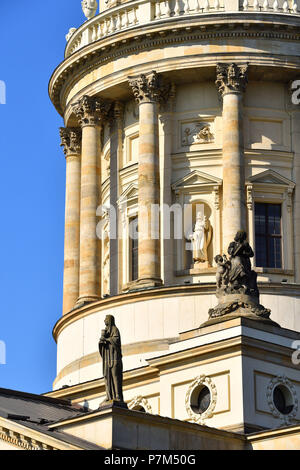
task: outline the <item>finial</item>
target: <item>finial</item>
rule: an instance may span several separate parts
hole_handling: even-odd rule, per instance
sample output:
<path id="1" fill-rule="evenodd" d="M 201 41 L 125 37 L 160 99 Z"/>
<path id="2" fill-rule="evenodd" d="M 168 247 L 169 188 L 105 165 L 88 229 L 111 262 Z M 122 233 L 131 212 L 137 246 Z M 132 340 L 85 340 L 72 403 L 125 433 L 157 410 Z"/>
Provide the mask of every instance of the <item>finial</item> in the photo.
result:
<path id="1" fill-rule="evenodd" d="M 98 4 L 97 0 L 82 0 L 81 5 L 82 5 L 82 9 L 84 14 L 88 20 L 94 17 L 97 11 L 98 5 Z"/>

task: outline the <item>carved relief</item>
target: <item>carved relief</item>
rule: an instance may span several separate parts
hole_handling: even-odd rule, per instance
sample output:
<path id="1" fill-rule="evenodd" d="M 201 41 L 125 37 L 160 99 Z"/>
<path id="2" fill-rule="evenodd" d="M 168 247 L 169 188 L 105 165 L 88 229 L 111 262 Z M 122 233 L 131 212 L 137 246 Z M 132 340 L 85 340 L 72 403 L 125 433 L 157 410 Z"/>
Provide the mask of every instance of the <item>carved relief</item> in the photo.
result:
<path id="1" fill-rule="evenodd" d="M 217 66 L 217 78 L 215 83 L 220 94 L 223 95 L 226 93 L 235 92 L 241 93 L 245 91 L 248 80 L 248 64 L 242 65 L 238 65 L 234 63 L 230 64 L 223 64 L 219 63 Z"/>
<path id="2" fill-rule="evenodd" d="M 146 399 L 141 396 L 135 396 L 128 404 L 128 408 L 132 410 L 135 409 L 137 409 L 141 407 L 145 410 L 145 412 L 153 414 L 152 413 L 152 408 L 150 404 L 147 399 Z"/>
<path id="3" fill-rule="evenodd" d="M 252 210 L 253 208 L 253 185 L 247 185 L 247 206 L 249 210 Z"/>
<path id="4" fill-rule="evenodd" d="M 170 91 L 171 86 L 163 80 L 163 77 L 155 71 L 146 74 L 142 74 L 137 77 L 128 77 L 129 83 L 132 89 L 136 101 L 140 104 L 144 102 L 153 102 L 161 103 L 167 101 Z"/>
<path id="5" fill-rule="evenodd" d="M 59 130 L 60 132 L 61 144 L 59 145 L 63 147 L 64 154 L 65 154 L 67 158 L 69 155 L 80 155 L 81 151 L 81 140 L 82 134 L 81 129 L 77 128 L 65 128 L 61 127 Z"/>
<path id="6" fill-rule="evenodd" d="M 210 143 L 214 141 L 214 135 L 211 129 L 211 124 L 206 122 L 193 122 L 191 123 L 187 123 L 182 126 L 182 145 L 185 146 L 196 144 L 201 144 Z"/>
<path id="7" fill-rule="evenodd" d="M 210 378 L 202 374 L 194 379 L 188 388 L 186 395 L 185 402 L 186 410 L 191 421 L 200 424 L 204 424 L 206 420 L 212 418 L 214 410 L 216 406 L 217 400 L 217 390 L 215 385 Z M 197 394 L 198 390 L 200 391 L 202 386 L 206 386 L 210 392 L 210 403 L 207 409 L 201 414 L 196 413 L 192 408 L 192 405 L 194 398 Z"/>
<path id="8" fill-rule="evenodd" d="M 73 111 L 78 119 L 79 123 L 82 127 L 87 125 L 91 125 L 95 126 L 106 120 L 107 120 L 111 107 L 111 103 L 103 100 L 99 98 L 95 98 L 84 95 L 78 102 L 72 105 Z"/>
<path id="9" fill-rule="evenodd" d="M 293 384 L 286 376 L 282 375 L 283 376 L 278 376 L 273 378 L 269 383 L 266 394 L 269 407 L 272 413 L 275 418 L 279 418 L 282 422 L 282 424 L 287 426 L 292 424 L 297 414 L 298 410 L 298 402 L 297 393 L 295 388 Z M 281 413 L 276 407 L 273 398 L 274 394 L 274 390 L 278 385 L 282 385 L 288 389 L 292 397 L 293 407 L 290 413 L 286 414 Z"/>

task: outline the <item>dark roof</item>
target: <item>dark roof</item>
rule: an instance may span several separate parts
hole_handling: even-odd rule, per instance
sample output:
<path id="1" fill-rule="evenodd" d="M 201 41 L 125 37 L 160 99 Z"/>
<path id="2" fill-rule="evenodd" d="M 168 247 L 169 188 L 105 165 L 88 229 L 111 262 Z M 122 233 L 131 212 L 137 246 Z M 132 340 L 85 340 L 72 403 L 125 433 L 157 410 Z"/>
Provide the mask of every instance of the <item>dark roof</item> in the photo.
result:
<path id="1" fill-rule="evenodd" d="M 0 416 L 14 422 L 18 422 L 24 426 L 30 428 L 68 443 L 84 449 L 102 449 L 101 447 L 65 433 L 63 431 L 49 430 L 48 426 L 57 422 L 63 420 L 86 414 L 86 410 L 82 407 L 77 405 L 72 405 L 69 401 L 40 395 L 0 388 Z"/>

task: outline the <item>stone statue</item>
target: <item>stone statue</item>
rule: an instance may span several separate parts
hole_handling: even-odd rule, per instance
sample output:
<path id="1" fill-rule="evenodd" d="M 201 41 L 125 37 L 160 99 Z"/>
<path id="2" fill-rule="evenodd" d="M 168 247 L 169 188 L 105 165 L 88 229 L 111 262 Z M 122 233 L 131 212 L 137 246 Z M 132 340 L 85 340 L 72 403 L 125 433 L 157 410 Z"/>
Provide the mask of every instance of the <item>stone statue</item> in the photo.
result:
<path id="1" fill-rule="evenodd" d="M 82 5 L 82 9 L 84 14 L 88 20 L 94 17 L 96 13 L 98 7 L 98 3 L 97 0 L 82 0 L 81 5 Z"/>
<path id="2" fill-rule="evenodd" d="M 101 336 L 99 342 L 99 350 L 103 365 L 103 374 L 105 382 L 106 394 L 106 398 L 101 405 L 103 405 L 108 402 L 114 401 L 123 402 L 122 382 L 123 376 L 123 370 L 121 346 L 121 340 L 119 331 L 115 324 L 115 318 L 111 315 L 107 315 L 105 319 L 105 329 L 101 331 Z"/>
<path id="3" fill-rule="evenodd" d="M 251 263 L 251 258 L 255 255 L 247 240 L 247 235 L 245 231 L 241 230 L 235 234 L 234 241 L 229 244 L 228 251 L 229 258 L 225 255 L 216 255 L 215 260 L 217 265 L 216 284 L 216 295 L 219 300 L 219 304 L 215 307 L 209 310 L 209 317 L 212 318 L 220 317 L 227 314 L 234 313 L 253 318 L 268 319 L 269 323 L 270 310 L 259 304 L 259 291 L 257 285 L 257 274 L 252 270 Z"/>
<path id="4" fill-rule="evenodd" d="M 222 255 L 217 255 L 214 259 L 217 265 L 217 270 L 216 279 L 217 287 L 218 289 L 225 288 L 228 283 L 229 276 L 229 272 L 231 265 L 230 261 L 228 260 L 226 255 L 220 256 Z"/>
<path id="5" fill-rule="evenodd" d="M 211 242 L 212 230 L 211 226 L 206 216 L 204 216 L 201 212 L 197 212 L 196 221 L 193 233 L 188 236 L 192 243 L 193 257 L 194 263 L 198 264 L 199 263 L 208 262 L 208 255 L 207 250 L 210 243 Z"/>

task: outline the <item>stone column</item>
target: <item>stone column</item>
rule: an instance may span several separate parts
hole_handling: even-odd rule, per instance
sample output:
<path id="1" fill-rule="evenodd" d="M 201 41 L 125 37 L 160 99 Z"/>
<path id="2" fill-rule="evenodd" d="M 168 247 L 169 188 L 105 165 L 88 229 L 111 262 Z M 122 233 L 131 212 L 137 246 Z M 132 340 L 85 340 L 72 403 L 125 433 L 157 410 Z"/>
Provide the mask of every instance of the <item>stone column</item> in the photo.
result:
<path id="1" fill-rule="evenodd" d="M 81 130 L 76 128 L 60 128 L 61 146 L 64 147 L 64 152 L 66 159 L 66 186 L 65 209 L 65 233 L 64 256 L 64 270 L 63 293 L 63 315 L 72 310 L 78 298 L 79 292 L 79 245 L 80 223 L 80 170 L 81 164 L 80 160 L 81 152 Z"/>
<path id="2" fill-rule="evenodd" d="M 138 244 L 138 271 L 139 275 L 138 284 L 147 287 L 153 287 L 161 285 L 160 244 L 159 221 L 159 212 L 153 210 L 153 206 L 159 207 L 160 199 L 159 154 L 158 127 L 158 107 L 159 103 L 166 100 L 169 92 L 169 85 L 164 84 L 162 76 L 153 71 L 147 74 L 143 74 L 137 77 L 129 77 L 129 82 L 139 106 L 139 153 L 138 176 L 138 202 L 139 206 L 138 213 L 138 231 L 139 235 Z"/>
<path id="3" fill-rule="evenodd" d="M 110 108 L 110 104 L 97 98 L 92 98 L 88 96 L 84 96 L 79 102 L 73 105 L 73 111 L 78 119 L 82 129 L 81 183 L 80 233 L 80 258 L 79 281 L 79 296 L 77 304 L 99 300 L 101 294 L 100 261 L 101 261 L 100 246 L 100 240 L 97 238 L 96 231 L 97 222 L 96 213 L 97 208 L 100 203 L 100 180 L 101 162 L 100 153 L 101 149 L 100 140 L 100 134 L 102 123 L 107 117 Z"/>
<path id="4" fill-rule="evenodd" d="M 248 65 L 237 65 L 233 63 L 231 64 L 217 64 L 217 75 L 216 86 L 223 99 L 223 210 L 222 214 L 223 226 L 223 251 L 227 254 L 227 248 L 238 230 L 246 230 L 245 176 L 244 148 L 243 129 L 243 96 L 247 83 L 247 73 Z"/>

